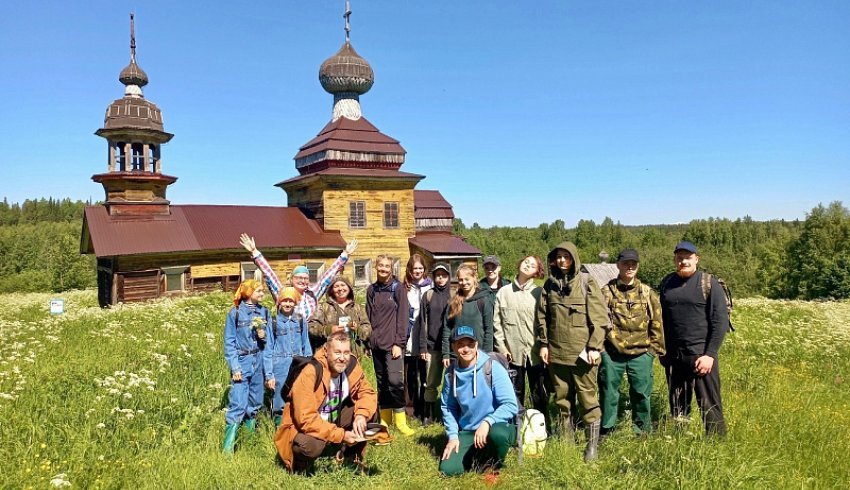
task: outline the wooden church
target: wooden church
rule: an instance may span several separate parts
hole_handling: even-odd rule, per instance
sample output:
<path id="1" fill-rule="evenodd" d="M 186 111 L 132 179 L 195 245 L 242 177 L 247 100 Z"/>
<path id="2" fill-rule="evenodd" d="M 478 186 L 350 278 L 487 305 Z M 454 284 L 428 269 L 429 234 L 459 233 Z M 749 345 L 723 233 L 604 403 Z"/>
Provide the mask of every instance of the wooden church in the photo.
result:
<path id="1" fill-rule="evenodd" d="M 130 63 L 118 76 L 125 89 L 124 96 L 108 106 L 103 127 L 94 133 L 108 141 L 107 171 L 91 177 L 105 188 L 105 203 L 85 208 L 80 253 L 96 255 L 100 306 L 189 292 L 233 290 L 241 279 L 254 275 L 255 266 L 238 241 L 242 231 L 252 236 L 281 278 L 287 278 L 296 265 L 307 265 L 313 280 L 339 255 L 349 240 L 358 239 L 359 245 L 344 271 L 357 287 L 374 281 L 373 263 L 377 254 L 386 253 L 396 258 L 397 272 L 401 274 L 411 253 L 422 254 L 429 266 L 436 261 L 447 261 L 453 270 L 462 263 L 476 264 L 480 251 L 452 233 L 453 208 L 437 190 L 415 190 L 424 176 L 400 171 L 407 154 L 398 141 L 382 133 L 362 115 L 359 98 L 373 86 L 374 70 L 351 46 L 346 16 L 346 40 L 340 50 L 320 65 L 319 82 L 334 98 L 332 118 L 317 136 L 302 146 L 294 157 L 298 175 L 275 184 L 287 194 L 287 206 L 171 205 L 165 192 L 178 178 L 163 173 L 162 146 L 174 137 L 164 129 L 161 109 L 144 98 L 142 90 L 149 78 L 137 64 L 133 19 L 131 14 Z"/>

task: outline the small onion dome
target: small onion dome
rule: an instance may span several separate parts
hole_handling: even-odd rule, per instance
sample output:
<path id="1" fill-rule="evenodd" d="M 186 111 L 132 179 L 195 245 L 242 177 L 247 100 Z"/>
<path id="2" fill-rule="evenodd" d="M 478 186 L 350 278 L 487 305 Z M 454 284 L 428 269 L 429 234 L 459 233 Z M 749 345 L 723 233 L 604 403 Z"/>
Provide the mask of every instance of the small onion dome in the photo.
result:
<path id="1" fill-rule="evenodd" d="M 119 77 L 119 81 L 126 86 L 133 85 L 140 87 L 145 86 L 148 82 L 148 78 L 146 74 L 135 62 L 135 60 L 131 60 L 130 64 L 121 71 Z"/>
<path id="2" fill-rule="evenodd" d="M 323 88 L 331 94 L 346 93 L 353 93 L 361 95 L 369 91 L 374 82 L 374 73 L 368 62 L 357 53 L 347 40 L 338 52 L 323 62 L 319 71 L 319 80 Z"/>

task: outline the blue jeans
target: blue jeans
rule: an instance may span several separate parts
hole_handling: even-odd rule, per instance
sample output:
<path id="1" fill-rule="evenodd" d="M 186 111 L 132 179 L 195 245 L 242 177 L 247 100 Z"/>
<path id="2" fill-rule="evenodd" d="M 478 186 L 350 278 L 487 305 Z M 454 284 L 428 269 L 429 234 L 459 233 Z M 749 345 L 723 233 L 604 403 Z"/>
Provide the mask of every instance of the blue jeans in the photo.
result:
<path id="1" fill-rule="evenodd" d="M 275 385 L 273 399 L 273 405 L 272 409 L 273 415 L 281 415 L 284 403 L 284 401 L 281 395 L 282 388 L 287 378 L 292 362 L 292 357 L 289 355 L 275 355 L 273 359 L 273 375 L 275 379 Z"/>
<path id="2" fill-rule="evenodd" d="M 229 394 L 229 404 L 226 419 L 226 424 L 239 424 L 245 419 L 251 419 L 255 417 L 262 405 L 264 392 L 264 379 L 261 358 L 261 352 L 242 356 L 238 358 L 242 374 L 242 381 L 236 382 L 231 379 L 231 388 Z"/>

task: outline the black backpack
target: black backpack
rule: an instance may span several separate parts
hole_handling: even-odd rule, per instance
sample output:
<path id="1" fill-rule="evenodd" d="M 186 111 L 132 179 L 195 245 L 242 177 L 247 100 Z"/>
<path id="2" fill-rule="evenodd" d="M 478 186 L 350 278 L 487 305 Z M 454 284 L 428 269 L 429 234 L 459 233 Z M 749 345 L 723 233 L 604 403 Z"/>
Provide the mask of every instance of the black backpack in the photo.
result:
<path id="1" fill-rule="evenodd" d="M 701 270 L 701 288 L 705 302 L 709 299 L 711 292 L 712 285 L 711 280 L 713 276 L 723 290 L 728 318 L 729 320 L 728 331 L 732 332 L 736 331 L 731 321 L 731 313 L 733 309 L 733 302 L 731 290 L 723 279 Z M 659 289 L 659 295 L 663 293 L 669 280 L 672 278 L 675 273 L 670 273 L 662 279 Z"/>
<path id="2" fill-rule="evenodd" d="M 281 396 L 284 400 L 289 401 L 292 389 L 297 379 L 303 370 L 308 365 L 312 365 L 316 373 L 316 378 L 313 389 L 314 393 L 318 389 L 321 384 L 323 375 L 323 364 L 314 357 L 308 356 L 293 356 L 291 365 L 286 379 L 281 390 Z M 345 371 L 346 376 L 350 374 L 357 363 L 356 356 L 351 356 L 349 363 Z"/>

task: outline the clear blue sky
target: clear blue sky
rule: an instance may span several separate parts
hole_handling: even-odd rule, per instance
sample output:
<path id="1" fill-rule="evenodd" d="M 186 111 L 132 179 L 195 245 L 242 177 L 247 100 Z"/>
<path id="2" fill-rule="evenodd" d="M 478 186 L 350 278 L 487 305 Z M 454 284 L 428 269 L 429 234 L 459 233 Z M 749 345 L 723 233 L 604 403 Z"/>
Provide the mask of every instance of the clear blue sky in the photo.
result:
<path id="1" fill-rule="evenodd" d="M 403 170 L 428 176 L 417 188 L 440 190 L 466 224 L 531 226 L 561 218 L 571 227 L 581 218 L 599 221 L 607 215 L 625 224 L 671 223 L 706 217 L 801 218 L 819 202 L 850 201 L 850 1 L 575 1 L 352 0 L 352 43 L 376 71 L 376 85 L 361 98 L 364 115 L 386 134 L 398 139 L 408 152 Z M 285 194 L 273 184 L 296 175 L 292 156 L 330 120 L 332 99 L 317 82 L 318 66 L 343 44 L 343 0 L 228 2 L 158 1 L 6 2 L 0 18 L 0 165 L 3 175 L 0 193 L 12 202 L 47 196 L 103 200 L 103 189 L 89 178 L 107 168 L 107 144 L 92 133 L 102 126 L 105 108 L 124 91 L 116 76 L 129 60 L 128 12 L 136 10 L 137 61 L 151 79 L 144 95 L 163 110 L 166 130 L 176 135 L 163 149 L 164 172 L 179 177 L 167 194 L 173 203 L 285 205 Z"/>

